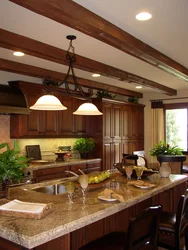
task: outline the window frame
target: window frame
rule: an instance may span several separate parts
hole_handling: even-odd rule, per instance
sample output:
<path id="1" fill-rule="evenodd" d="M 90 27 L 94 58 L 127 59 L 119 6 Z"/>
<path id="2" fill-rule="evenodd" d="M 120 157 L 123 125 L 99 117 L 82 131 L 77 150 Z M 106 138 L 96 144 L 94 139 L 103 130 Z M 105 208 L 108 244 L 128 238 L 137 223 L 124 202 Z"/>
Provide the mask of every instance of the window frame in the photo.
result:
<path id="1" fill-rule="evenodd" d="M 167 104 L 163 104 L 164 121 L 164 131 L 165 141 L 166 139 L 166 110 L 175 109 L 181 109 L 186 108 L 187 110 L 187 118 L 188 116 L 188 103 L 171 103 Z M 187 121 L 187 150 L 185 151 L 183 151 L 183 153 L 187 153 L 188 151 L 188 119 Z"/>

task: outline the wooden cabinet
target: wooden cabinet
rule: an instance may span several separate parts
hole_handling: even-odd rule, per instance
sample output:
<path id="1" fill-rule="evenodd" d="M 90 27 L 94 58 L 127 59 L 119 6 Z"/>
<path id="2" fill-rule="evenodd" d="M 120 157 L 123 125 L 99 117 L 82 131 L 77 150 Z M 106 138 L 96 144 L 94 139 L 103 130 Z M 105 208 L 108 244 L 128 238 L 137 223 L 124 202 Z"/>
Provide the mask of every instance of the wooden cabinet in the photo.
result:
<path id="1" fill-rule="evenodd" d="M 76 173 L 80 175 L 80 173 L 79 169 L 83 170 L 85 173 L 89 173 L 95 171 L 100 171 L 101 169 L 101 162 L 97 160 L 96 162 L 95 160 L 91 162 L 84 161 L 86 162 L 75 164 L 71 164 L 71 162 L 68 162 L 67 165 L 57 166 L 56 166 L 49 168 L 45 168 L 34 170 L 33 171 L 33 182 L 36 183 L 49 180 L 55 179 L 68 177 L 73 176 L 69 173 L 65 172 L 66 170 L 75 172 Z"/>
<path id="2" fill-rule="evenodd" d="M 111 103 L 104 103 L 103 108 L 103 140 L 111 140 L 112 138 L 115 139 L 121 139 L 121 106 L 119 105 L 115 105 Z"/>
<path id="3" fill-rule="evenodd" d="M 116 141 L 106 142 L 106 140 L 103 144 L 103 168 L 104 170 L 108 169 L 112 169 L 115 162 L 116 163 L 121 162 L 122 157 L 121 142 L 122 141 Z"/>
<path id="4" fill-rule="evenodd" d="M 45 111 L 31 110 L 30 115 L 11 115 L 10 120 L 10 138 L 28 138 L 63 137 L 72 137 L 87 136 L 87 130 L 90 128 L 87 125 L 87 116 L 81 116 L 73 115 L 73 113 L 83 101 L 83 100 L 72 98 L 74 97 L 63 95 L 60 90 L 60 93 L 55 94 L 60 100 L 67 108 L 67 110 L 59 111 Z M 16 82 L 17 85 L 20 86 L 27 100 L 29 106 L 33 105 L 37 100 L 43 93 L 42 85 L 23 82 Z"/>
<path id="5" fill-rule="evenodd" d="M 97 142 L 95 153 L 95 157 L 99 157 L 103 159 L 103 169 L 109 169 L 113 168 L 113 164 L 116 163 L 121 162 L 123 153 L 131 153 L 137 150 L 144 150 L 144 105 L 128 103 L 120 101 L 105 99 L 101 100 L 97 99 L 93 100 L 94 104 L 103 112 L 103 116 L 94 117 L 91 123 L 91 136 L 95 138 Z"/>
<path id="6" fill-rule="evenodd" d="M 66 166 L 54 167 L 50 168 L 46 168 L 35 170 L 33 170 L 33 183 L 36 183 L 49 180 L 55 179 L 68 177 L 69 175 L 70 174 L 65 172 L 66 170 L 70 170 L 70 165 L 68 165 Z"/>
<path id="7" fill-rule="evenodd" d="M 88 173 L 96 171 L 101 171 L 101 162 L 97 162 L 93 163 L 87 163 L 87 166 L 86 173 Z"/>
<path id="8" fill-rule="evenodd" d="M 87 136 L 87 130 L 90 128 L 86 126 L 89 124 L 87 124 L 88 116 L 78 115 L 73 115 L 73 134 L 77 135 L 78 136 Z M 83 100 L 78 99 L 74 98 L 73 101 L 73 112 L 77 110 L 79 106 L 83 103 Z"/>

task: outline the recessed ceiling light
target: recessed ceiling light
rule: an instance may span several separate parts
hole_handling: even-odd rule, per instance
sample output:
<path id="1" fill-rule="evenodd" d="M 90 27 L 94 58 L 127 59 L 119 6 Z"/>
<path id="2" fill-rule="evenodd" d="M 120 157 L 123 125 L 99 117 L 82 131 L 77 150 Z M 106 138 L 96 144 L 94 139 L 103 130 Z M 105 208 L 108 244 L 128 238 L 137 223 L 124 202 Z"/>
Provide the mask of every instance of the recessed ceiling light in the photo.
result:
<path id="1" fill-rule="evenodd" d="M 146 12 L 142 12 L 136 15 L 136 19 L 140 21 L 143 21 L 151 19 L 152 15 L 150 13 Z"/>
<path id="2" fill-rule="evenodd" d="M 92 74 L 92 77 L 100 77 L 100 74 L 94 73 L 96 74 Z"/>
<path id="3" fill-rule="evenodd" d="M 20 57 L 25 55 L 23 52 L 17 51 L 13 53 L 15 56 L 19 56 Z"/>
<path id="4" fill-rule="evenodd" d="M 143 87 L 141 86 L 136 86 L 137 89 L 141 89 Z"/>

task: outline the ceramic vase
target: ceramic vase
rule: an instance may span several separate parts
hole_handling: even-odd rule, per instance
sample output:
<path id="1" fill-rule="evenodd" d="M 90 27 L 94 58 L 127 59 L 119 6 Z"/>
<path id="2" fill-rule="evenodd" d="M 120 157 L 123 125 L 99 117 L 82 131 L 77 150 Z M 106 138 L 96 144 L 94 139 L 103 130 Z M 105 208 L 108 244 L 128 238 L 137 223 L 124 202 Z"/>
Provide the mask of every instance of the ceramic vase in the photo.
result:
<path id="1" fill-rule="evenodd" d="M 162 162 L 160 168 L 159 167 L 159 172 L 161 176 L 161 177 L 168 178 L 169 177 L 171 173 L 171 169 L 168 162 Z"/>

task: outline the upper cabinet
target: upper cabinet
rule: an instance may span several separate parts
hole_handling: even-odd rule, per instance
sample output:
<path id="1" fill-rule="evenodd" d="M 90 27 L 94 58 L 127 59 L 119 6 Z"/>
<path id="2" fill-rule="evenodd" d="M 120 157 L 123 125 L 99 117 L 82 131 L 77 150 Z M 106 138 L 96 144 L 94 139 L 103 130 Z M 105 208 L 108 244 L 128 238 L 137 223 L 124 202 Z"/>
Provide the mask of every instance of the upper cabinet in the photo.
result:
<path id="1" fill-rule="evenodd" d="M 10 120 L 10 134 L 11 138 L 30 138 L 61 137 L 70 137 L 87 136 L 87 124 L 87 116 L 79 116 L 73 115 L 73 113 L 83 101 L 83 100 L 76 99 L 70 96 L 65 96 L 60 92 L 56 95 L 67 108 L 67 110 L 59 111 L 45 111 L 31 110 L 30 115 L 11 115 Z M 16 82 L 22 89 L 27 100 L 29 106 L 33 105 L 37 100 L 43 93 L 42 85 L 23 82 Z"/>
<path id="2" fill-rule="evenodd" d="M 101 116 L 90 118 L 92 120 L 91 124 L 91 128 L 90 132 L 92 131 L 91 136 L 95 138 L 97 142 L 95 152 L 95 157 L 99 157 L 103 159 L 103 169 L 109 169 L 113 168 L 113 164 L 116 163 L 121 162 L 123 153 L 132 153 L 132 151 L 140 150 L 144 150 L 144 105 L 128 103 L 120 101 L 107 99 L 103 99 L 101 100 L 97 99 L 93 101 L 97 106 L 103 114 L 103 116 Z"/>
<path id="3" fill-rule="evenodd" d="M 103 139 L 106 140 L 113 139 L 121 139 L 121 106 L 119 105 L 114 104 L 110 103 L 104 103 L 103 108 Z"/>

